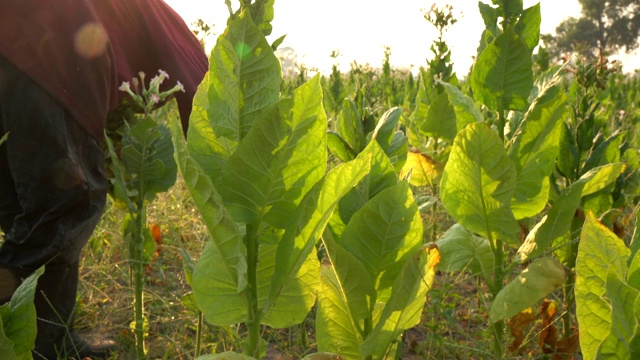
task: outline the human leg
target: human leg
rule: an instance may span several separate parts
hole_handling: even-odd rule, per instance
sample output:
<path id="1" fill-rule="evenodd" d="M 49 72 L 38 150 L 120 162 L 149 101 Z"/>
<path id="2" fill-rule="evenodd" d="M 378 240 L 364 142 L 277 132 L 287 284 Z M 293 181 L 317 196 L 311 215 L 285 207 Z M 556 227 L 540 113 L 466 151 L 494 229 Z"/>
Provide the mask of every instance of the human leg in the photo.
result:
<path id="1" fill-rule="evenodd" d="M 101 216 L 107 194 L 107 181 L 104 175 L 104 161 L 101 146 L 73 120 L 65 109 L 40 87 L 0 56 L 0 123 L 2 134 L 9 133 L 7 141 L 0 146 L 0 225 L 5 233 L 4 242 L 0 248 L 0 285 L 22 278 L 44 265 L 47 271 L 39 278 L 35 300 L 38 323 L 38 335 L 36 341 L 36 355 L 40 354 L 47 358 L 54 358 L 56 352 L 62 345 L 71 324 L 77 289 L 79 256 Z M 14 279 L 8 278 L 7 273 L 14 274 Z"/>

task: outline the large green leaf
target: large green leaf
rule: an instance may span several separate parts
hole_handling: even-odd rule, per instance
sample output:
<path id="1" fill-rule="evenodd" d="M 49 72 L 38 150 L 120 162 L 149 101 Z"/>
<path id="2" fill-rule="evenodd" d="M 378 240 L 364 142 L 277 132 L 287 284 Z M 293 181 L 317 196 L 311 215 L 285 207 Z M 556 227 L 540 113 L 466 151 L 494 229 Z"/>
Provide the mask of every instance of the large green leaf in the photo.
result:
<path id="1" fill-rule="evenodd" d="M 239 141 L 216 135 L 208 116 L 209 102 L 209 73 L 207 73 L 198 88 L 195 96 L 189 122 L 188 134 L 189 142 L 188 147 L 192 158 L 198 163 L 205 173 L 210 175 L 212 181 L 217 181 L 221 174 L 221 170 L 225 163 L 235 150 Z"/>
<path id="2" fill-rule="evenodd" d="M 393 163 L 395 168 L 399 171 L 406 160 L 408 149 L 408 142 L 402 131 L 396 130 L 399 122 L 403 115 L 402 109 L 398 107 L 394 107 L 385 112 L 378 121 L 375 128 L 371 134 L 369 134 L 371 140 L 375 139 Z"/>
<path id="3" fill-rule="evenodd" d="M 264 314 L 261 323 L 274 328 L 285 328 L 302 323 L 316 301 L 316 294 L 320 285 L 320 265 L 316 251 L 312 248 L 306 259 L 297 270 L 286 282 L 277 299 L 273 301 L 268 309 L 264 309 Z M 259 306 L 262 307 L 266 301 L 271 284 L 271 280 L 275 276 L 277 244 L 262 244 L 260 246 L 258 262 L 258 296 Z"/>
<path id="4" fill-rule="evenodd" d="M 486 30 L 491 34 L 493 38 L 497 37 L 499 35 L 500 31 L 498 27 L 498 18 L 501 16 L 499 11 L 491 6 L 480 1 L 478 3 L 479 11 L 481 15 L 485 25 Z"/>
<path id="5" fill-rule="evenodd" d="M 394 185 L 398 182 L 397 175 L 390 160 L 376 141 L 372 141 L 367 146 L 358 156 L 358 158 L 364 158 L 369 157 L 371 162 L 371 168 L 369 173 L 352 189 L 340 200 L 338 209 L 336 213 L 344 224 L 348 223 L 353 215 L 374 196 L 384 189 Z"/>
<path id="6" fill-rule="evenodd" d="M 628 270 L 627 263 L 630 251 L 618 237 L 597 221 L 593 214 L 589 213 L 582 230 L 576 263 L 576 281 L 575 286 L 576 314 L 580 328 L 580 346 L 584 359 L 594 359 L 601 344 L 608 335 L 611 327 L 612 309 L 605 297 L 607 292 L 607 278 L 610 272 L 619 278 L 624 279 Z"/>
<path id="7" fill-rule="evenodd" d="M 327 131 L 327 145 L 330 152 L 339 159 L 343 162 L 346 162 L 352 160 L 356 157 L 356 153 L 352 151 L 348 143 L 334 131 Z"/>
<path id="8" fill-rule="evenodd" d="M 239 295 L 247 286 L 247 268 L 246 251 L 239 228 L 224 207 L 224 205 L 211 180 L 188 154 L 186 145 L 179 122 L 174 117 L 171 126 L 176 153 L 176 160 L 187 187 L 197 207 L 206 226 L 211 239 L 207 243 L 203 252 L 193 272 L 192 284 L 196 300 L 199 307 L 204 313 L 208 321 L 214 324 L 229 325 L 236 324 L 246 320 L 246 298 Z"/>
<path id="9" fill-rule="evenodd" d="M 524 10 L 520 18 L 516 24 L 515 30 L 527 46 L 530 52 L 533 52 L 539 41 L 541 18 L 540 3 L 538 3 Z"/>
<path id="10" fill-rule="evenodd" d="M 498 239 L 515 242 L 519 227 L 510 209 L 510 202 L 516 187 L 516 171 L 513 162 L 508 156 L 502 142 L 494 132 L 484 123 L 474 123 L 469 125 L 456 136 L 450 156 L 443 173 L 440 186 L 443 205 L 455 220 L 470 230 L 476 232 L 489 239 Z"/>
<path id="11" fill-rule="evenodd" d="M 492 322 L 508 319 L 514 316 L 525 309 L 534 305 L 538 301 L 542 299 L 566 281 L 566 276 L 564 268 L 560 262 L 554 258 L 550 257 L 544 257 L 533 261 L 528 267 L 498 293 L 492 304 L 489 312 L 489 316 Z"/>
<path id="12" fill-rule="evenodd" d="M 366 141 L 361 119 L 356 105 L 354 101 L 350 99 L 344 99 L 342 110 L 336 122 L 336 131 L 340 136 L 349 146 L 352 151 L 357 154 L 365 148 Z"/>
<path id="13" fill-rule="evenodd" d="M 453 107 L 456 117 L 457 131 L 462 130 L 468 123 L 481 122 L 485 120 L 480 110 L 474 100 L 465 94 L 459 89 L 455 85 L 438 80 L 437 83 L 444 87 L 449 99 L 449 101 Z"/>
<path id="14" fill-rule="evenodd" d="M 561 195 L 557 198 L 547 214 L 542 219 L 530 232 L 516 254 L 516 261 L 523 262 L 534 258 L 549 250 L 549 247 L 554 240 L 566 234 L 570 229 L 576 211 L 580 205 L 585 189 L 590 193 L 599 189 L 614 181 L 619 173 L 624 169 L 623 164 L 611 164 L 593 169 L 562 191 Z"/>
<path id="15" fill-rule="evenodd" d="M 210 57 L 209 72 L 207 77 L 200 86 L 194 102 L 194 107 L 188 132 L 190 153 L 215 182 L 223 165 L 234 151 L 237 144 L 249 131 L 256 121 L 272 113 L 278 104 L 281 79 L 280 63 L 262 32 L 253 22 L 249 14 L 243 13 L 232 21 L 225 32 L 219 37 Z"/>
<path id="16" fill-rule="evenodd" d="M 386 303 L 372 331 L 362 344 L 361 348 L 363 357 L 374 355 L 378 358 L 386 358 L 395 342 L 403 332 L 419 324 L 424 307 L 427 292 L 431 289 L 435 275 L 435 268 L 440 258 L 439 252 L 435 248 L 427 251 L 423 250 L 409 258 L 401 272 L 394 282 L 391 296 Z"/>
<path id="17" fill-rule="evenodd" d="M 624 137 L 622 132 L 617 132 L 602 141 L 589 153 L 582 170 L 584 172 L 588 171 L 595 167 L 604 165 L 620 161 L 621 153 L 620 148 L 621 148 Z"/>
<path id="18" fill-rule="evenodd" d="M 340 287 L 340 292 L 354 322 L 362 330 L 362 320 L 371 314 L 371 301 L 375 296 L 375 285 L 374 280 L 369 274 L 367 270 L 361 262 L 352 254 L 337 243 L 328 231 L 324 233 L 323 240 L 330 262 L 331 270 L 337 278 L 336 286 Z"/>
<path id="19" fill-rule="evenodd" d="M 316 340 L 319 351 L 339 353 L 342 358 L 349 360 L 355 360 L 362 359 L 360 348 L 363 338 L 355 319 L 359 319 L 351 311 L 341 283 L 332 267 L 324 267 L 322 273 L 322 287 L 318 294 L 318 304 L 316 318 Z"/>
<path id="20" fill-rule="evenodd" d="M 4 350 L 2 357 L 4 359 L 6 354 L 7 360 L 17 359 L 18 360 L 28 360 L 32 359 L 31 351 L 34 349 L 37 330 L 36 317 L 36 312 L 34 300 L 38 278 L 44 273 L 44 267 L 41 267 L 33 274 L 23 281 L 13 294 L 10 301 L 0 307 L 0 314 L 2 329 L 0 344 L 0 348 Z"/>
<path id="21" fill-rule="evenodd" d="M 420 131 L 425 134 L 431 137 L 444 139 L 452 141 L 457 132 L 456 117 L 456 113 L 452 105 L 446 92 L 443 92 L 435 97 L 429 106 L 425 120 L 421 125 Z"/>
<path id="22" fill-rule="evenodd" d="M 419 212 L 408 183 L 403 181 L 380 192 L 369 201 L 351 217 L 340 239 L 336 239 L 340 245 L 353 255 L 363 264 L 375 282 L 379 300 L 388 299 L 394 281 L 402 269 L 404 262 L 422 245 L 422 232 L 423 228 Z"/>
<path id="23" fill-rule="evenodd" d="M 531 105 L 514 136 L 514 144 L 509 150 L 509 154 L 515 164 L 518 175 L 518 179 L 514 196 L 511 201 L 511 207 L 517 220 L 533 216 L 543 210 L 548 200 L 549 182 L 548 178 L 552 171 L 559 151 L 559 143 L 561 135 L 563 120 L 567 114 L 566 97 L 560 86 L 545 87 Z"/>
<path id="24" fill-rule="evenodd" d="M 571 131 L 568 124 L 564 122 L 562 131 L 560 145 L 560 152 L 556 164 L 556 168 L 561 175 L 569 179 L 576 179 L 579 175 L 580 160 L 580 155 L 576 140 Z"/>
<path id="25" fill-rule="evenodd" d="M 262 308 L 262 314 L 268 313 L 286 289 L 289 281 L 296 281 L 296 275 L 314 249 L 340 199 L 364 177 L 370 171 L 370 157 L 364 157 L 340 165 L 330 171 L 321 182 L 317 183 L 311 191 L 307 193 L 297 210 L 292 216 L 293 220 L 280 241 L 277 249 L 274 276 L 272 278 L 269 294 Z"/>
<path id="26" fill-rule="evenodd" d="M 171 134 L 168 128 L 161 124 L 157 124 L 153 119 L 147 118 L 138 122 L 131 128 L 127 128 L 122 141 L 122 158 L 127 174 L 134 176 L 134 184 L 129 185 L 136 190 L 141 186 L 148 198 L 158 193 L 166 191 L 176 182 L 177 168 L 173 155 L 174 148 L 171 138 Z"/>
<path id="27" fill-rule="evenodd" d="M 258 120 L 253 128 L 241 142 L 222 170 L 222 178 L 215 184 L 227 208 L 236 222 L 254 223 L 263 219 L 271 225 L 280 228 L 285 228 L 291 220 L 291 216 L 306 193 L 325 173 L 327 157 L 326 128 L 327 120 L 322 103 L 322 91 L 319 77 L 316 77 L 295 90 L 292 103 L 286 100 L 281 101 L 279 112 Z"/>
<path id="28" fill-rule="evenodd" d="M 532 61 L 529 49 L 512 28 L 508 28 L 504 33 L 500 35 L 482 51 L 474 65 L 471 76 L 471 86 L 476 100 L 484 104 L 492 110 L 504 111 L 509 109 L 516 110 L 525 110 L 528 105 L 527 99 L 533 85 Z"/>
<path id="29" fill-rule="evenodd" d="M 469 270 L 475 275 L 482 275 L 488 282 L 490 279 L 490 275 L 493 271 L 494 265 L 494 256 L 490 244 L 488 240 L 474 235 L 469 231 L 459 224 L 455 224 L 449 229 L 436 242 L 442 257 L 437 269 L 447 272 L 462 271 Z"/>
<path id="30" fill-rule="evenodd" d="M 640 292 L 627 284 L 620 278 L 615 268 L 610 267 L 606 279 L 606 298 L 609 302 L 611 306 L 611 324 L 609 333 L 604 339 L 598 348 L 597 359 L 633 359 L 632 352 L 639 352 L 640 348 L 632 349 L 632 341 L 637 334 L 638 326 L 638 315 L 640 309 L 638 302 L 640 296 Z"/>
<path id="31" fill-rule="evenodd" d="M 8 338 L 6 336 L 4 332 L 4 325 L 1 315 L 0 318 L 0 351 L 3 355 L 6 360 L 19 360 L 14 350 L 14 345 L 12 341 Z M 0 308 L 0 314 L 3 312 Z"/>

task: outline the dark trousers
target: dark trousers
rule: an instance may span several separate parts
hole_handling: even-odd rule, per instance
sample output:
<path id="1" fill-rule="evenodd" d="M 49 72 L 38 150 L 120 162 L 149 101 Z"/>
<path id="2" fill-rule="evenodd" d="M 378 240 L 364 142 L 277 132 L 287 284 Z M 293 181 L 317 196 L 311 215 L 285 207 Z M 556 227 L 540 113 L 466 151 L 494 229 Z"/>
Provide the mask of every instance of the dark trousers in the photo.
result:
<path id="1" fill-rule="evenodd" d="M 0 135 L 8 134 L 8 140 L 0 146 L 0 226 L 5 234 L 0 250 L 0 276 L 7 272 L 13 274 L 18 281 L 45 264 L 46 271 L 39 280 L 36 297 L 36 309 L 39 320 L 36 350 L 51 356 L 52 348 L 59 346 L 72 318 L 77 286 L 79 257 L 82 249 L 90 237 L 103 212 L 107 191 L 107 182 L 104 172 L 104 160 L 102 148 L 69 114 L 61 105 L 37 84 L 0 55 Z"/>

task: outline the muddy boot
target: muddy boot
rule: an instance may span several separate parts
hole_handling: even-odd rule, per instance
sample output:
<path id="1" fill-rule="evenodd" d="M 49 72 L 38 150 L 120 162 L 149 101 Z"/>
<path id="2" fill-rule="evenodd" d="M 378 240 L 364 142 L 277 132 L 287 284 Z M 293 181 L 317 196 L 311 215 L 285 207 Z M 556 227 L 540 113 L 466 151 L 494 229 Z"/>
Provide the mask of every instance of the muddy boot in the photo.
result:
<path id="1" fill-rule="evenodd" d="M 95 347 L 81 338 L 73 329 L 73 315 L 76 303 L 76 297 L 78 281 L 78 263 L 70 267 L 47 269 L 39 279 L 35 299 L 36 310 L 38 319 L 38 331 L 36 339 L 36 344 L 33 354 L 34 359 L 45 359 L 49 360 L 60 359 L 84 359 L 88 357 L 92 359 L 106 359 L 115 347 L 114 341 L 102 341 Z"/>

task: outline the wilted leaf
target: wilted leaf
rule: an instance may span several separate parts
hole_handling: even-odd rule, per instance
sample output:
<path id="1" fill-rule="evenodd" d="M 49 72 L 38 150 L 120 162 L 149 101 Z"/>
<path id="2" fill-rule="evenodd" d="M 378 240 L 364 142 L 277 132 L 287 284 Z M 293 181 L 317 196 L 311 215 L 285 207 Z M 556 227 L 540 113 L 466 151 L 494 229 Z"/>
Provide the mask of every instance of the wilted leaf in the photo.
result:
<path id="1" fill-rule="evenodd" d="M 552 300 L 544 300 L 540 308 L 540 313 L 542 320 L 538 337 L 538 344 L 541 350 L 546 354 L 551 353 L 555 354 L 558 340 L 558 329 L 554 324 L 556 320 L 558 304 Z"/>
<path id="2" fill-rule="evenodd" d="M 508 346 L 508 350 L 512 353 L 518 352 L 519 355 L 523 355 L 525 350 L 522 346 L 523 342 L 524 342 L 528 326 L 534 322 L 536 318 L 531 308 L 527 308 L 513 317 L 508 320 L 506 324 L 510 329 L 511 334 L 513 337 L 512 343 Z"/>

